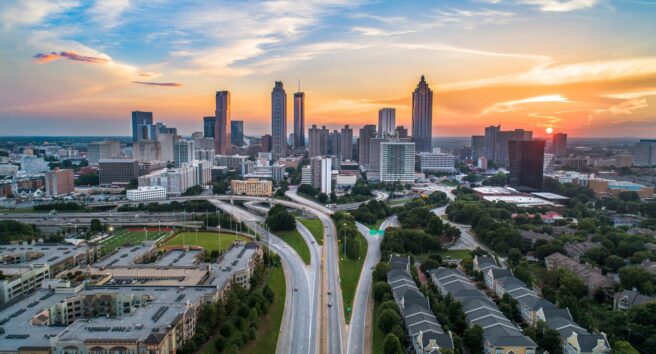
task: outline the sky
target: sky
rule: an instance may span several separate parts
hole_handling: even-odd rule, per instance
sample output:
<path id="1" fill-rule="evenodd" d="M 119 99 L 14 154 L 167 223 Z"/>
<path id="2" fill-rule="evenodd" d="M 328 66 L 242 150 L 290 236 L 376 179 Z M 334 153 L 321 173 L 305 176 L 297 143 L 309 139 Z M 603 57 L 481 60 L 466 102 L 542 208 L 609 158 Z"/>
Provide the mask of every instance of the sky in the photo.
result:
<path id="1" fill-rule="evenodd" d="M 656 137 L 656 0 L 475 0 L 369 1 L 363 0 L 305 1 L 51 0 L 0 0 L 0 135 L 130 135 L 130 111 L 153 111 L 155 120 L 186 134 L 202 130 L 202 116 L 213 115 L 215 91 L 230 90 L 233 120 L 244 120 L 246 136 L 270 133 L 270 94 L 275 81 L 283 81 L 288 97 L 288 130 L 293 128 L 292 96 L 299 88 L 306 93 L 306 127 L 316 124 L 335 128 L 348 124 L 356 129 L 365 124 L 377 124 L 377 111 L 388 106 L 396 109 L 397 125 L 411 126 L 411 93 L 423 73 L 434 93 L 433 136 L 466 136 L 482 133 L 483 126 L 501 124 L 503 129 L 526 128 L 541 136 L 548 128 L 577 137 Z"/>

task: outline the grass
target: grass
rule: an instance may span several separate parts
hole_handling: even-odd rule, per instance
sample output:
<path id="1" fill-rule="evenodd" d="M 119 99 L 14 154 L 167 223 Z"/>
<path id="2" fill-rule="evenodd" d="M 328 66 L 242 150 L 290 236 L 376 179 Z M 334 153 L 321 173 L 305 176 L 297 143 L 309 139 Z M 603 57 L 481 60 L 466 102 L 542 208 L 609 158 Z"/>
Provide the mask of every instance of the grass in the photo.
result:
<path id="1" fill-rule="evenodd" d="M 373 317 L 372 324 L 372 328 L 373 334 L 371 348 L 372 350 L 372 354 L 384 354 L 383 348 L 383 344 L 385 335 L 381 329 L 377 325 L 379 318 L 379 313 L 378 308 L 380 304 L 374 301 Z"/>
<path id="2" fill-rule="evenodd" d="M 350 321 L 351 311 L 348 310 L 351 309 L 360 274 L 364 263 L 367 251 L 367 240 L 358 232 L 355 239 L 359 244 L 359 258 L 354 260 L 343 257 L 343 246 L 341 242 L 339 243 L 340 257 L 339 265 L 340 269 L 340 283 L 344 305 L 346 323 Z"/>
<path id="3" fill-rule="evenodd" d="M 239 240 L 243 240 L 247 241 L 251 239 L 231 233 L 221 232 L 219 240 L 219 233 L 215 232 L 197 232 L 198 237 L 196 242 L 196 232 L 181 232 L 166 242 L 166 246 L 177 245 L 193 245 L 203 247 L 208 252 L 215 250 L 222 251 L 230 247 L 233 242 Z"/>
<path id="4" fill-rule="evenodd" d="M 274 234 L 287 243 L 291 247 L 294 249 L 304 262 L 306 264 L 310 264 L 311 258 L 310 251 L 304 239 L 296 229 L 286 231 L 278 231 Z"/>
<path id="5" fill-rule="evenodd" d="M 114 234 L 100 244 L 104 253 L 113 251 L 115 249 L 128 244 L 136 244 L 145 240 L 154 241 L 170 233 L 171 231 L 167 229 L 160 231 L 152 230 L 147 232 L 126 228 L 121 228 L 114 232 Z"/>
<path id="6" fill-rule="evenodd" d="M 269 353 L 275 353 L 277 345 L 280 328 L 284 310 L 286 293 L 284 273 L 281 267 L 274 267 L 268 279 L 267 284 L 274 293 L 274 300 L 266 316 L 259 319 L 258 326 L 257 337 L 255 341 L 240 349 L 240 353 L 244 354 Z"/>
<path id="7" fill-rule="evenodd" d="M 437 252 L 443 259 L 444 260 L 448 256 L 452 258 L 453 259 L 460 259 L 464 260 L 472 258 L 470 252 L 470 250 L 442 250 Z"/>
<path id="8" fill-rule="evenodd" d="M 316 219 L 308 219 L 298 218 L 297 220 L 301 222 L 312 234 L 319 245 L 323 245 L 323 225 L 320 220 Z"/>

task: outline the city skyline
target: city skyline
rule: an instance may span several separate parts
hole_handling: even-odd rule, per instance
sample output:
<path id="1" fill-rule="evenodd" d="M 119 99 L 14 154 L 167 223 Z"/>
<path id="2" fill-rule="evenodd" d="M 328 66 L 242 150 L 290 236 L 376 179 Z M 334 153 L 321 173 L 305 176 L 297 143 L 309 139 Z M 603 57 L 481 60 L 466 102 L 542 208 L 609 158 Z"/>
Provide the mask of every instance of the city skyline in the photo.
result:
<path id="1" fill-rule="evenodd" d="M 430 3 L 309 2 L 305 4 L 246 2 L 239 7 L 226 3 L 191 2 L 183 6 L 165 1 L 147 5 L 126 0 L 82 4 L 76 1 L 3 2 L 0 41 L 5 59 L 0 69 L 0 79 L 11 88 L 0 95 L 0 121 L 5 125 L 1 135 L 130 135 L 129 129 L 117 123 L 134 111 L 152 111 L 156 120 L 179 128 L 184 135 L 201 130 L 198 121 L 213 113 L 213 91 L 225 89 L 232 93 L 233 117 L 244 121 L 246 134 L 259 135 L 270 133 L 268 95 L 274 80 L 292 84 L 301 78 L 306 96 L 306 126 L 325 125 L 332 129 L 348 124 L 356 128 L 376 121 L 379 108 L 396 108 L 398 125 L 411 126 L 411 91 L 422 73 L 434 92 L 432 136 L 469 136 L 486 126 L 500 124 L 512 128 L 523 127 L 543 136 L 546 128 L 567 132 L 570 137 L 649 137 L 649 130 L 656 127 L 656 56 L 653 39 L 645 35 L 656 31 L 652 18 L 656 5 L 643 1 L 559 1 L 555 0 L 442 2 Z"/>

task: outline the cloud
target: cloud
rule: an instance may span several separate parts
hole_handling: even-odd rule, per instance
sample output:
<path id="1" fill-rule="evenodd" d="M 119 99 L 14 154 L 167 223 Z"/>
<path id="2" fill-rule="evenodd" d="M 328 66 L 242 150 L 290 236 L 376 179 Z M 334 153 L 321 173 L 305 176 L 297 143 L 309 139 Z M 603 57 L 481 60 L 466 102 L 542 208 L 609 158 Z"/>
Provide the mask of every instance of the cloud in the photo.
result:
<path id="1" fill-rule="evenodd" d="M 152 86 L 171 87 L 180 87 L 184 85 L 180 83 L 166 82 L 152 82 L 136 81 L 132 81 L 132 83 L 140 85 L 148 86 Z"/>
<path id="2" fill-rule="evenodd" d="M 88 11 L 91 20 L 106 29 L 116 27 L 122 23 L 122 14 L 131 7 L 131 0 L 96 0 L 93 6 Z"/>
<path id="3" fill-rule="evenodd" d="M 0 1 L 0 18 L 6 26 L 15 25 L 28 25 L 40 23 L 49 16 L 63 12 L 75 7 L 79 6 L 79 1 L 71 0 L 37 0 L 21 1 L 13 1 Z"/>
<path id="4" fill-rule="evenodd" d="M 521 99 L 495 103 L 495 104 L 483 110 L 482 114 L 485 115 L 495 112 L 503 113 L 517 110 L 519 106 L 527 104 L 536 103 L 556 102 L 561 103 L 568 103 L 571 101 L 569 99 L 559 94 L 553 94 L 549 95 L 545 95 Z"/>
<path id="5" fill-rule="evenodd" d="M 501 57 L 519 59 L 527 59 L 535 61 L 542 64 L 553 61 L 550 57 L 546 56 L 529 54 L 497 52 L 487 51 L 469 48 L 460 47 L 442 43 L 411 44 L 401 43 L 396 43 L 394 46 L 407 49 L 418 49 L 438 51 L 485 56 Z"/>
<path id="6" fill-rule="evenodd" d="M 607 94 L 603 95 L 603 97 L 617 99 L 633 99 L 656 95 L 656 88 L 650 88 L 652 89 L 648 89 L 641 91 L 626 92 Z"/>
<path id="7" fill-rule="evenodd" d="M 541 11 L 546 12 L 566 12 L 578 10 L 586 8 L 592 7 L 598 3 L 598 0 L 520 0 L 519 2 L 523 4 L 539 6 Z"/>
<path id="8" fill-rule="evenodd" d="M 352 30 L 365 36 L 388 36 L 401 35 L 411 33 L 415 32 L 411 30 L 399 31 L 389 31 L 379 28 L 369 27 L 355 26 Z"/>
<path id="9" fill-rule="evenodd" d="M 37 63 L 42 64 L 54 61 L 60 59 L 65 59 L 87 63 L 96 64 L 102 64 L 110 62 L 112 60 L 109 58 L 87 56 L 81 55 L 77 53 L 69 51 L 63 51 L 59 52 L 53 52 L 44 54 L 42 53 L 38 53 L 33 56 L 36 60 Z"/>
<path id="10" fill-rule="evenodd" d="M 486 24 L 506 24 L 515 14 L 511 12 L 495 10 L 485 8 L 481 8 L 472 10 L 450 8 L 445 10 L 440 9 L 436 10 L 436 14 L 433 18 L 435 22 L 431 23 L 434 25 L 461 25 L 466 28 L 471 29 Z"/>

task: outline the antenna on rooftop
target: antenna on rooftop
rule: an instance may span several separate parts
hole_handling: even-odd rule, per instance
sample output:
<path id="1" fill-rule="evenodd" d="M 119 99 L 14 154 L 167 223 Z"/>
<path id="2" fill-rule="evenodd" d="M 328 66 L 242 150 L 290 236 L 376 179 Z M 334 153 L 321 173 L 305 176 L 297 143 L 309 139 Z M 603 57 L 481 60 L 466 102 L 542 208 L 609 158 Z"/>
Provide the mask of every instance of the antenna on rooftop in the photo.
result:
<path id="1" fill-rule="evenodd" d="M 298 80 L 298 92 L 301 92 L 301 90 L 300 77 Z"/>

